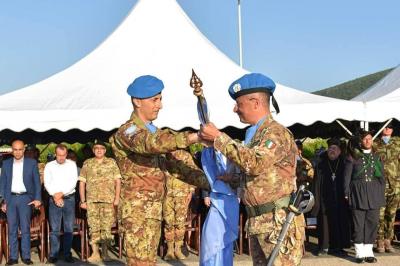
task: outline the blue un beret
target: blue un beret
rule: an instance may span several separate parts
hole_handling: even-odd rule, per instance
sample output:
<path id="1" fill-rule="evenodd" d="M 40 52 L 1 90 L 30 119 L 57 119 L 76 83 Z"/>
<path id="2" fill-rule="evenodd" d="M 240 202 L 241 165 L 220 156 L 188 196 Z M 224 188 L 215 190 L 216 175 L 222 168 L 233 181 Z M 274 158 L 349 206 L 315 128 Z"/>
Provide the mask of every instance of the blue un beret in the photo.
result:
<path id="1" fill-rule="evenodd" d="M 229 88 L 229 93 L 232 98 L 235 99 L 243 95 L 256 92 L 266 92 L 272 95 L 274 91 L 276 86 L 273 80 L 262 74 L 258 73 L 251 73 L 243 76 L 237 80 L 232 83 Z"/>
<path id="2" fill-rule="evenodd" d="M 142 99 L 152 97 L 158 94 L 163 90 L 164 86 L 163 82 L 157 78 L 153 76 L 149 75 L 145 75 L 137 78 L 130 84 L 127 90 L 127 93 L 132 97 Z"/>

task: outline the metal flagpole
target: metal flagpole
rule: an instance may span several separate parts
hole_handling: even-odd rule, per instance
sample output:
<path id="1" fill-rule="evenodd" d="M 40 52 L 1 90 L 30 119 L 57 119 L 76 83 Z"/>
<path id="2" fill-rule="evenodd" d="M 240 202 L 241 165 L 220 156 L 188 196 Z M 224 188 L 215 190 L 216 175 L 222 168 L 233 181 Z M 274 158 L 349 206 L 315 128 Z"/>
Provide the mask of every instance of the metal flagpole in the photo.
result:
<path id="1" fill-rule="evenodd" d="M 243 63 L 242 46 L 242 38 L 241 21 L 241 9 L 240 0 L 238 0 L 238 22 L 239 40 L 239 59 L 240 67 L 243 67 Z"/>

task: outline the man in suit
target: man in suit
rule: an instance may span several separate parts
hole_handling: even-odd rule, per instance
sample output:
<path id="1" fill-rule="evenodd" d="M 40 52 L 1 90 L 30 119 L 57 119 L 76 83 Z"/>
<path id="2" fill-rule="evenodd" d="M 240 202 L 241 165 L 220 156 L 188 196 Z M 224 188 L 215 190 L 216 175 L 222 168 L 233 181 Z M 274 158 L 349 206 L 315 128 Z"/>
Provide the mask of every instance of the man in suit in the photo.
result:
<path id="1" fill-rule="evenodd" d="M 38 208 L 41 204 L 41 188 L 37 162 L 32 159 L 24 157 L 24 142 L 20 140 L 16 140 L 12 142 L 12 150 L 13 158 L 8 159 L 3 162 L 0 181 L 0 185 L 1 193 L 4 199 L 1 208 L 7 215 L 7 220 L 9 228 L 8 234 L 10 251 L 10 256 L 6 265 L 18 264 L 18 227 L 21 232 L 21 248 L 22 262 L 27 265 L 32 264 L 30 252 L 31 243 L 30 236 L 30 224 L 32 211 L 32 207 Z"/>

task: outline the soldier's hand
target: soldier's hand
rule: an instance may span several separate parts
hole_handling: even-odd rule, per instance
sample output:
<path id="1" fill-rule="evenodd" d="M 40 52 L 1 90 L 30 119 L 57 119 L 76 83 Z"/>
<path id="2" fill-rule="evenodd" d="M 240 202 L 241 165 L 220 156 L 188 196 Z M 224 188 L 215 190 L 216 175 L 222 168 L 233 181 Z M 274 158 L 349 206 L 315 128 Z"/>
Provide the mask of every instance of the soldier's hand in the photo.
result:
<path id="1" fill-rule="evenodd" d="M 199 143 L 201 139 L 200 138 L 198 134 L 199 133 L 190 133 L 188 136 L 188 141 L 190 144 Z"/>
<path id="2" fill-rule="evenodd" d="M 85 202 L 81 202 L 83 203 L 79 203 L 81 204 L 79 205 L 81 209 L 82 209 L 86 210 L 87 208 L 87 203 Z"/>
<path id="3" fill-rule="evenodd" d="M 6 203 L 3 203 L 1 206 L 1 209 L 5 214 L 7 210 L 7 206 Z"/>
<path id="4" fill-rule="evenodd" d="M 119 199 L 117 198 L 118 199 L 114 199 L 113 205 L 116 206 L 120 205 L 119 204 Z"/>
<path id="5" fill-rule="evenodd" d="M 204 204 L 208 207 L 210 207 L 211 203 L 211 201 L 210 197 L 205 197 L 204 200 Z"/>
<path id="6" fill-rule="evenodd" d="M 211 122 L 201 126 L 199 133 L 198 133 L 202 139 L 207 141 L 214 142 L 215 138 L 216 138 L 222 134 L 213 123 L 212 124 Z"/>

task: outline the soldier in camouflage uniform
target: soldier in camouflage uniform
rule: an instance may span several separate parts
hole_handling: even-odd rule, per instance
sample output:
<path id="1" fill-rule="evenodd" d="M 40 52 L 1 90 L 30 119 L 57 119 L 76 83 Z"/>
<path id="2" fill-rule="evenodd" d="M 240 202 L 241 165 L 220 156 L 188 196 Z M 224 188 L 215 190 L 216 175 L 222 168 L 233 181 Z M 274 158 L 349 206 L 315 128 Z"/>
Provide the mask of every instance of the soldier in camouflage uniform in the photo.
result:
<path id="1" fill-rule="evenodd" d="M 308 188 L 310 185 L 313 179 L 314 175 L 314 170 L 311 162 L 303 156 L 303 145 L 301 141 L 297 139 L 296 144 L 298 151 L 296 158 L 297 163 L 296 166 L 296 174 L 297 178 L 296 182 L 298 187 L 303 184 L 304 185 Z"/>
<path id="2" fill-rule="evenodd" d="M 167 194 L 163 204 L 163 218 L 165 222 L 164 234 L 167 244 L 167 253 L 163 259 L 167 260 L 175 259 L 182 260 L 186 258 L 181 249 L 183 245 L 185 230 L 185 226 L 188 208 L 194 188 L 188 184 L 183 182 L 172 175 L 167 177 Z"/>
<path id="3" fill-rule="evenodd" d="M 400 137 L 392 137 L 393 129 L 392 125 L 390 124 L 383 129 L 381 138 L 377 140 L 374 147 L 375 151 L 380 157 L 384 166 L 384 174 L 386 181 L 385 195 L 386 199 L 386 206 L 380 209 L 380 217 L 377 241 L 377 252 L 380 253 L 387 252 L 392 253 L 396 250 L 392 247 L 391 242 L 394 236 L 394 223 L 397 211 L 400 201 Z"/>
<path id="4" fill-rule="evenodd" d="M 156 255 L 161 233 L 162 205 L 165 196 L 166 174 L 177 174 L 177 178 L 183 178 L 194 185 L 204 188 L 209 189 L 209 185 L 202 171 L 196 166 L 190 153 L 184 150 L 191 144 L 199 141 L 197 133 L 177 132 L 167 129 L 160 130 L 151 123 L 156 119 L 159 111 L 162 107 L 161 100 L 161 91 L 164 87 L 162 81 L 152 76 L 140 76 L 127 88 L 134 108 L 130 119 L 118 129 L 114 135 L 110 137 L 110 142 L 122 175 L 121 198 L 121 220 L 124 237 L 124 247 L 126 252 L 128 265 L 156 265 Z"/>
<path id="5" fill-rule="evenodd" d="M 231 84 L 229 91 L 231 97 L 237 101 L 234 110 L 238 115 L 241 122 L 252 125 L 246 132 L 246 137 L 243 144 L 234 140 L 224 133 L 220 132 L 212 123 L 207 124 L 201 128 L 200 135 L 203 139 L 212 142 L 215 149 L 221 152 L 230 160 L 236 163 L 241 168 L 241 174 L 221 177 L 221 179 L 229 182 L 233 185 L 239 183 L 244 192 L 242 199 L 248 215 L 247 229 L 250 239 L 253 265 L 266 265 L 270 254 L 275 246 L 279 234 L 288 212 L 287 208 L 291 193 L 296 190 L 296 178 L 295 174 L 297 149 L 291 132 L 273 119 L 270 112 L 269 101 L 275 86 L 274 82 L 266 76 L 259 74 L 247 74 Z M 303 254 L 304 226 L 304 216 L 295 217 L 283 242 L 278 256 L 275 261 L 274 265 L 299 265 Z M 273 104 L 276 108 L 276 101 L 272 99 Z"/>
<path id="6" fill-rule="evenodd" d="M 79 176 L 80 207 L 87 210 L 87 217 L 89 229 L 90 242 L 93 252 L 88 261 L 92 263 L 100 261 L 99 244 L 102 244 L 102 257 L 104 261 L 110 260 L 108 253 L 108 247 L 113 241 L 113 237 L 111 233 L 111 228 L 115 220 L 114 208 L 119 204 L 121 184 L 121 175 L 118 167 L 114 159 L 105 157 L 106 150 L 106 146 L 104 142 L 99 141 L 95 141 L 93 147 L 94 158 L 87 159 L 84 163 Z"/>

